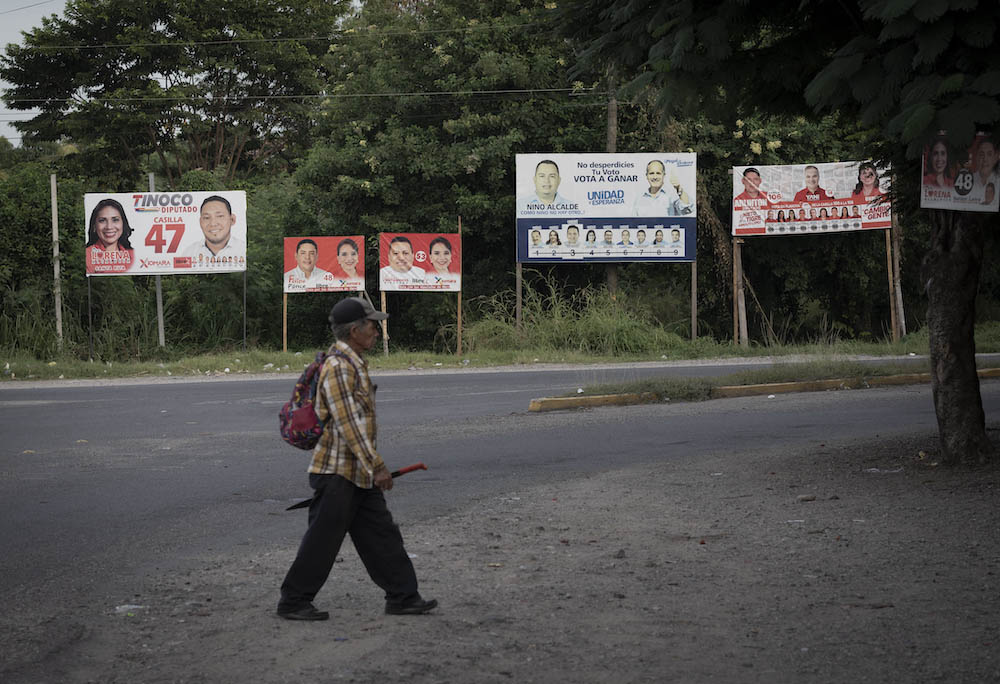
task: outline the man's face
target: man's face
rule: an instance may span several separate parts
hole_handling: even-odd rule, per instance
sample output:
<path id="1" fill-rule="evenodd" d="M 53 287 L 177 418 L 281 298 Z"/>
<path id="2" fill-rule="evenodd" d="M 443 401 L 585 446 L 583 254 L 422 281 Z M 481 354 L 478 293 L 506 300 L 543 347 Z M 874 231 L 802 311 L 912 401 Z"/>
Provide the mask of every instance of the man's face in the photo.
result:
<path id="1" fill-rule="evenodd" d="M 680 231 L 678 230 L 672 230 L 671 233 L 671 238 L 673 242 L 677 242 L 680 241 Z"/>
<path id="2" fill-rule="evenodd" d="M 200 225 L 205 237 L 207 244 L 219 248 L 223 247 L 228 243 L 232 227 L 235 223 L 235 217 L 223 202 L 215 200 L 205 203 L 201 210 Z"/>
<path id="3" fill-rule="evenodd" d="M 628 230 L 623 230 L 621 234 L 622 240 L 622 242 L 629 242 L 630 240 L 630 234 Z"/>
<path id="4" fill-rule="evenodd" d="M 299 268 L 305 273 L 311 273 L 316 264 L 318 253 L 316 246 L 310 243 L 304 243 L 298 246 L 296 253 L 296 261 Z"/>
<path id="5" fill-rule="evenodd" d="M 413 254 L 411 244 L 404 242 L 395 242 L 390 245 L 389 263 L 392 269 L 401 273 L 406 273 L 411 269 L 413 262 Z"/>
<path id="6" fill-rule="evenodd" d="M 613 235 L 612 231 L 609 230 L 604 232 L 604 241 L 607 243 L 611 243 L 613 239 Z"/>
<path id="7" fill-rule="evenodd" d="M 664 165 L 656 160 L 647 164 L 646 177 L 649 184 L 649 193 L 655 195 L 662 188 L 664 180 Z"/>
<path id="8" fill-rule="evenodd" d="M 531 231 L 531 237 L 532 245 L 538 246 L 541 242 L 541 235 L 539 231 Z"/>
<path id="9" fill-rule="evenodd" d="M 759 174 L 755 172 L 749 172 L 744 174 L 742 180 L 745 190 L 749 195 L 756 197 L 760 190 L 761 178 Z"/>
<path id="10" fill-rule="evenodd" d="M 814 191 L 818 188 L 819 182 L 819 173 L 817 168 L 809 168 L 805 170 L 805 182 L 806 186 L 810 191 Z"/>
<path id="11" fill-rule="evenodd" d="M 537 195 L 542 201 L 550 202 L 553 200 L 558 188 L 561 179 L 560 178 L 558 168 L 552 164 L 541 164 L 537 167 L 534 180 Z"/>
<path id="12" fill-rule="evenodd" d="M 579 229 L 574 226 L 570 226 L 567 230 L 567 238 L 570 243 L 574 243 L 578 241 L 579 235 Z"/>
<path id="13" fill-rule="evenodd" d="M 373 348 L 377 340 L 379 333 L 378 324 L 372 320 L 366 319 L 351 329 L 351 335 L 352 347 L 357 351 L 368 351 Z"/>
<path id="14" fill-rule="evenodd" d="M 977 153 L 977 166 L 980 174 L 985 177 L 992 171 L 997 161 L 997 153 L 996 148 L 991 141 L 983 141 L 979 146 Z"/>
<path id="15" fill-rule="evenodd" d="M 641 243 L 645 241 L 646 237 L 646 232 L 641 230 L 637 232 L 637 241 Z"/>

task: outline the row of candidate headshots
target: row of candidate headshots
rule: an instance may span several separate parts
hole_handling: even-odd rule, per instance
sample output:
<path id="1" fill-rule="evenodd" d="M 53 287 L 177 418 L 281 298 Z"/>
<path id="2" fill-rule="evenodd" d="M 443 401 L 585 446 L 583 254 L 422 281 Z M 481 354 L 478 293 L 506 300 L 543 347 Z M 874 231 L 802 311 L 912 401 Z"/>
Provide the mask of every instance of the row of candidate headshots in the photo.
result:
<path id="1" fill-rule="evenodd" d="M 635 230 L 628 228 L 588 227 L 581 229 L 580 225 L 570 224 L 563 228 L 536 226 L 529 231 L 529 248 L 545 247 L 574 248 L 641 247 L 677 247 L 684 249 L 684 229 L 677 227 L 663 227 L 655 226 L 649 229 L 639 228 Z"/>
<path id="2" fill-rule="evenodd" d="M 384 290 L 435 290 L 460 291 L 461 272 L 459 236 L 449 234 L 380 234 L 380 251 L 379 287 Z M 348 291 L 365 289 L 364 249 L 364 237 L 359 235 L 343 237 L 322 237 L 286 238 L 284 292 L 314 292 L 328 290 Z M 336 262 L 332 261 L 327 254 L 336 252 Z M 292 241 L 295 245 L 290 257 L 289 253 Z"/>
<path id="3" fill-rule="evenodd" d="M 97 202 L 89 217 L 85 250 L 86 270 L 88 274 L 126 273 L 136 265 L 136 246 L 148 253 L 150 244 L 157 248 L 157 241 L 162 242 L 156 250 L 156 254 L 176 254 L 202 266 L 217 265 L 242 270 L 245 266 L 245 244 L 232 231 L 238 220 L 229 200 L 221 195 L 210 195 L 201 202 L 199 212 L 200 236 L 183 244 L 174 244 L 164 229 L 183 225 L 183 219 L 175 218 L 179 223 L 155 223 L 140 243 L 132 244 L 134 230 L 129 221 L 129 214 L 117 199 L 105 198 Z M 173 231 L 178 238 L 183 234 L 183 229 Z"/>
<path id="4" fill-rule="evenodd" d="M 654 159 L 642 154 L 571 154 L 554 155 L 533 161 L 541 155 L 518 155 L 518 180 L 522 187 L 528 169 L 522 169 L 522 165 L 533 164 L 530 180 L 531 188 L 525 187 L 517 200 L 517 216 L 522 217 L 553 215 L 666 217 L 693 216 L 695 212 L 695 160 L 693 154 L 681 153 Z"/>
<path id="5" fill-rule="evenodd" d="M 767 220 L 778 222 L 815 221 L 819 220 L 861 218 L 860 205 L 847 205 L 839 206 L 835 205 L 830 207 L 812 207 L 808 209 L 801 208 L 797 210 L 793 208 L 773 210 L 768 210 Z"/>

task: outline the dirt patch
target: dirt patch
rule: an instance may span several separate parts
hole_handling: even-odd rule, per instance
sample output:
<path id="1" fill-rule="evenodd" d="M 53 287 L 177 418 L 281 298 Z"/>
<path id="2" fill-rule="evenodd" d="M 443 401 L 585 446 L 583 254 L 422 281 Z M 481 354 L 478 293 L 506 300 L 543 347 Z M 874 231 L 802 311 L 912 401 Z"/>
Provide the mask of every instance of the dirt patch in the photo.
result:
<path id="1" fill-rule="evenodd" d="M 9 616 L 3 619 L 3 682 L 457 682 L 846 682 L 979 682 L 1000 680 L 1000 581 L 1000 469 L 946 471 L 937 466 L 932 435 L 910 440 L 818 448 L 805 453 L 758 452 L 694 458 L 666 458 L 659 466 L 616 470 L 550 487 L 529 488 L 480 501 L 459 513 L 402 528 L 426 596 L 442 601 L 436 613 L 417 617 L 385 617 L 378 590 L 371 584 L 349 543 L 316 604 L 333 614 L 327 623 L 292 623 L 273 616 L 278 584 L 295 552 L 296 538 L 280 548 L 248 550 L 245 555 L 195 558 L 184 573 L 148 577 L 132 597 L 106 597 L 100 612 L 82 597 L 63 614 Z"/>

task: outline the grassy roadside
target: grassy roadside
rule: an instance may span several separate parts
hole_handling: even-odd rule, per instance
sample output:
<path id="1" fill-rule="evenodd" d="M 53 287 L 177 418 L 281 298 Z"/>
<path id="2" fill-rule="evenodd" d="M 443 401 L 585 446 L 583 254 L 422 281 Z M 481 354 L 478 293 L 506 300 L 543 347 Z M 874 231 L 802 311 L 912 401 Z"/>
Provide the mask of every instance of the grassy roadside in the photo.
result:
<path id="1" fill-rule="evenodd" d="M 547 363 L 587 364 L 772 357 L 796 357 L 796 363 L 743 372 L 731 377 L 708 380 L 676 380 L 662 386 L 645 386 L 642 382 L 623 387 L 608 386 L 588 388 L 587 393 L 614 393 L 620 391 L 648 391 L 676 400 L 686 397 L 697 397 L 720 384 L 749 384 L 783 381 L 898 374 L 901 368 L 889 362 L 874 367 L 829 360 L 852 356 L 926 356 L 928 344 L 925 334 L 915 333 L 896 343 L 841 342 L 774 346 L 754 345 L 744 348 L 707 339 L 688 341 L 657 354 L 596 355 L 577 350 L 535 349 L 480 350 L 462 356 L 416 351 L 392 351 L 387 357 L 377 349 L 368 359 L 375 370 L 483 368 L 508 365 L 528 366 Z M 166 350 L 160 360 L 100 363 L 68 357 L 37 359 L 25 354 L 0 352 L 0 381 L 23 380 L 216 376 L 220 375 L 296 373 L 312 360 L 316 350 L 288 352 L 255 349 L 191 356 Z M 990 324 L 976 329 L 977 351 L 1000 352 L 1000 325 Z M 917 369 L 907 364 L 902 372 L 925 372 L 927 367 Z M 814 362 L 800 363 L 802 357 L 813 358 Z"/>
<path id="2" fill-rule="evenodd" d="M 573 397 L 626 394 L 652 394 L 656 401 L 685 402 L 705 401 L 712 398 L 713 390 L 720 387 L 828 380 L 841 380 L 850 386 L 862 386 L 872 378 L 917 374 L 930 372 L 929 360 L 922 358 L 910 363 L 901 363 L 889 361 L 872 365 L 849 361 L 818 360 L 774 365 L 766 368 L 752 369 L 728 375 L 708 378 L 654 379 L 588 386 L 577 392 L 564 395 Z M 1000 361 L 987 360 L 979 363 L 979 369 L 1000 367 Z"/>
<path id="3" fill-rule="evenodd" d="M 908 373 L 920 373 L 929 371 L 929 363 L 923 360 L 919 363 L 903 364 L 889 362 L 871 365 L 848 361 L 833 361 L 817 360 L 798 363 L 781 364 L 770 367 L 743 371 L 728 375 L 708 378 L 652 379 L 630 382 L 601 384 L 582 388 L 583 392 L 568 396 L 582 396 L 611 394 L 646 393 L 654 395 L 659 401 L 684 402 L 704 401 L 709 399 L 714 388 L 726 386 L 834 379 L 859 379 Z"/>

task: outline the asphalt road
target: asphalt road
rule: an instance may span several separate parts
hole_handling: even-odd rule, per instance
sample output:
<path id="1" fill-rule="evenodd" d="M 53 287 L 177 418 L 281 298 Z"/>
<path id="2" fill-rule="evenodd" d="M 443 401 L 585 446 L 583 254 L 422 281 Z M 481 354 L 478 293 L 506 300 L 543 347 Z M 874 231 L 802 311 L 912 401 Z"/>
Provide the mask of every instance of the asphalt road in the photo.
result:
<path id="1" fill-rule="evenodd" d="M 47 383 L 24 388 L 0 387 L 0 490 L 4 514 L 0 520 L 0 575 L 3 593 L 94 592 L 111 595 L 132 575 L 181 567 L 208 550 L 238 553 L 243 545 L 288 544 L 303 532 L 304 512 L 283 512 L 286 505 L 309 494 L 304 472 L 309 456 L 282 443 L 277 431 L 277 412 L 294 383 L 286 377 L 268 379 L 62 385 Z M 527 413 L 529 399 L 560 393 L 582 385 L 666 372 L 703 375 L 732 372 L 732 367 L 682 366 L 509 372 L 469 372 L 446 374 L 378 374 L 379 446 L 390 468 L 424 460 L 431 470 L 407 475 L 388 496 L 398 521 L 425 519 L 461 509 L 469 501 L 545 482 L 557 490 L 560 480 L 639 463 L 662 462 L 666 481 L 672 454 L 730 453 L 735 468 L 743 452 L 784 445 L 793 448 L 924 432 L 933 447 L 935 420 L 928 386 L 744 398 L 692 404 L 641 406 L 543 414 Z M 1000 383 L 986 380 L 981 387 L 988 418 L 1000 408 Z"/>

